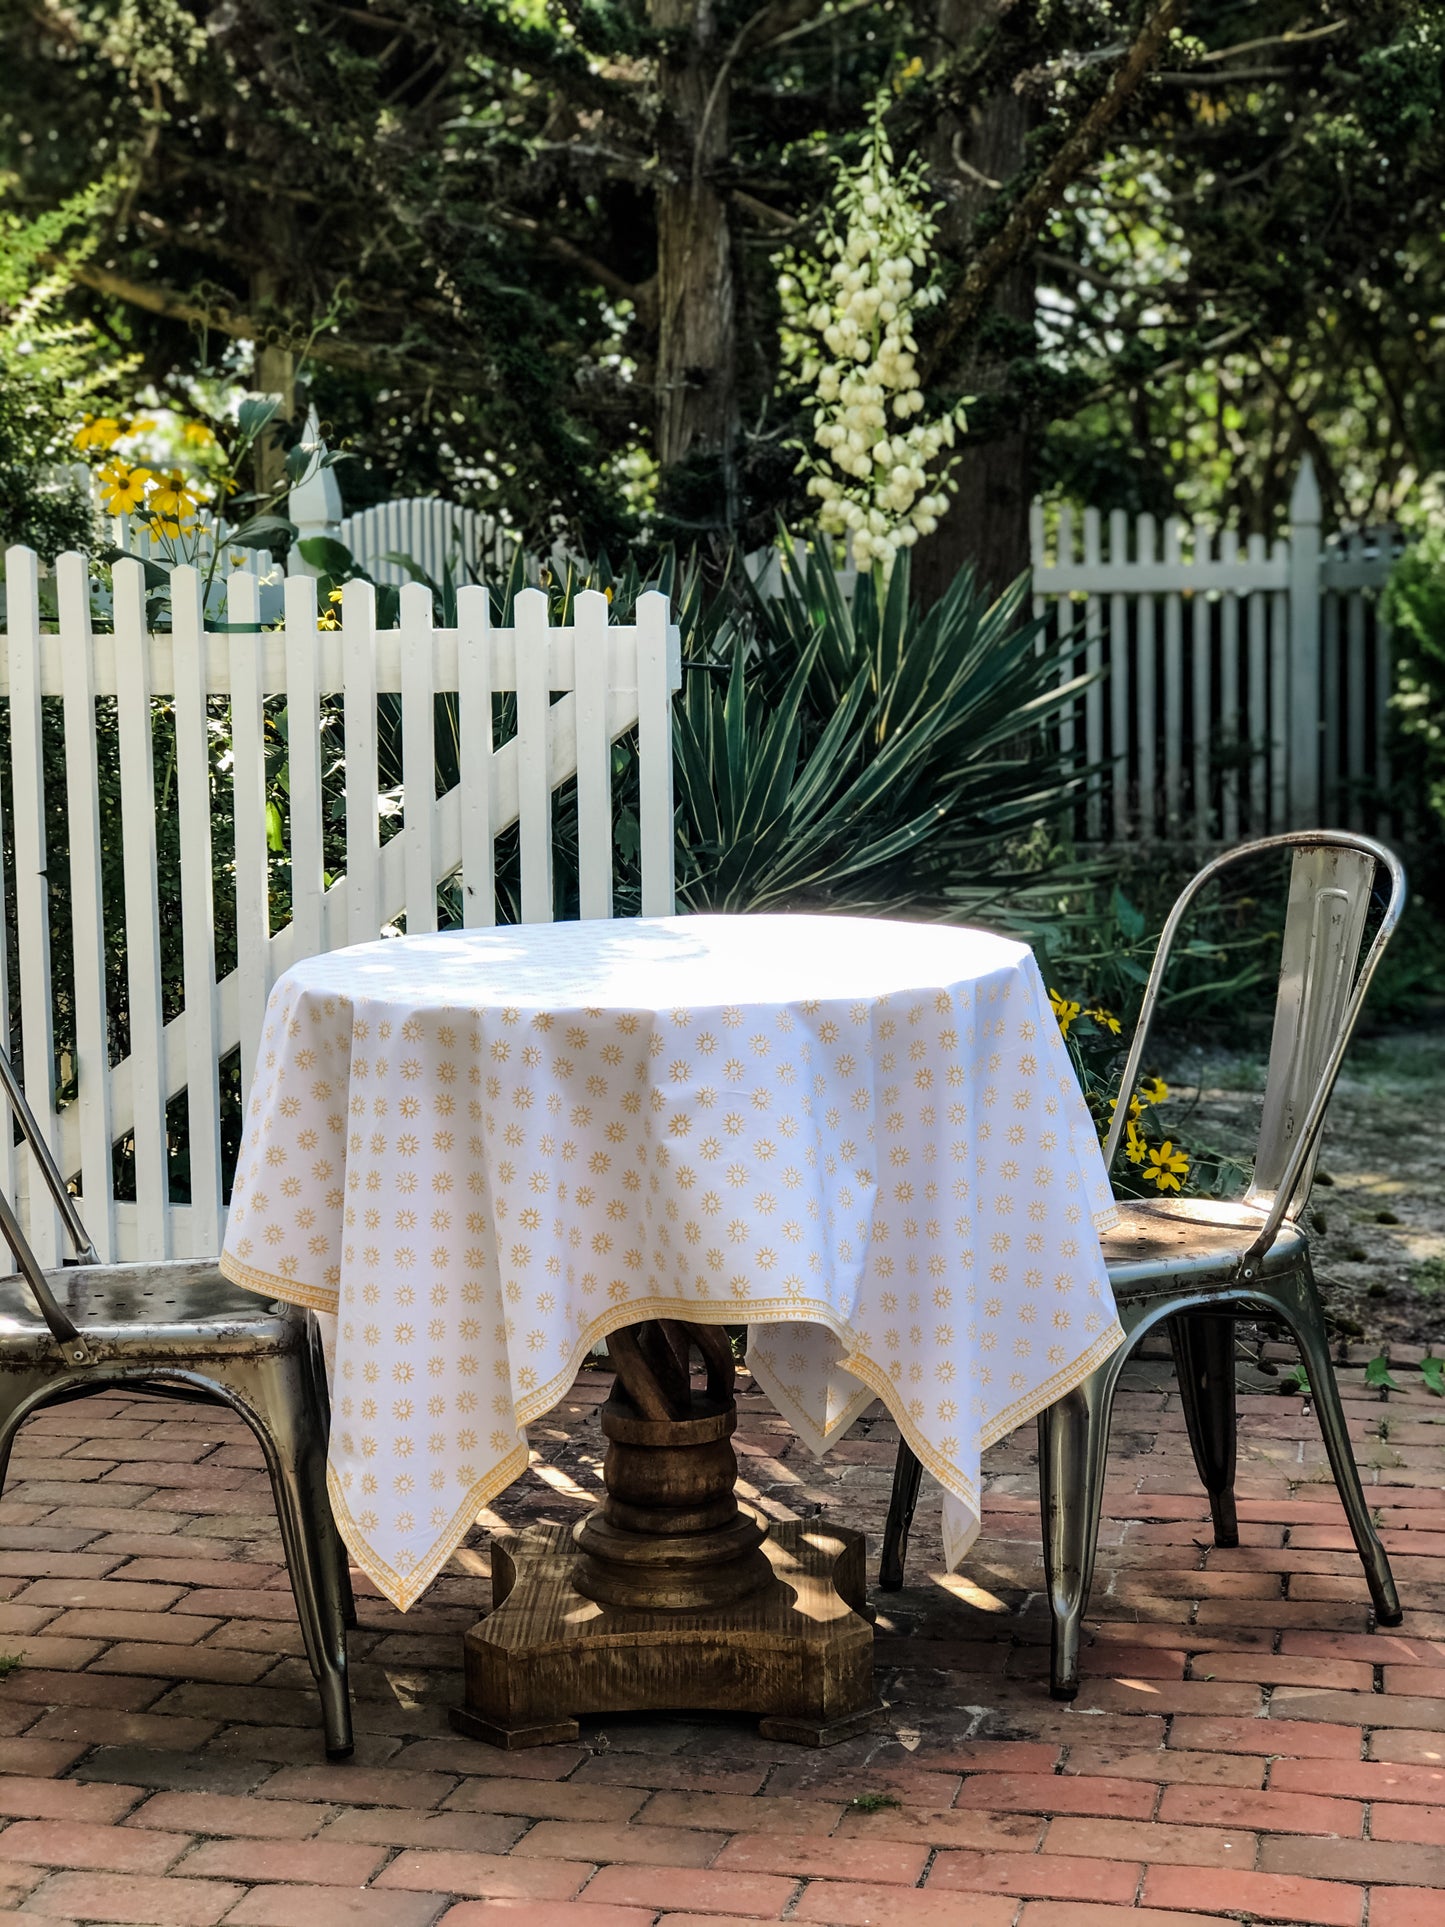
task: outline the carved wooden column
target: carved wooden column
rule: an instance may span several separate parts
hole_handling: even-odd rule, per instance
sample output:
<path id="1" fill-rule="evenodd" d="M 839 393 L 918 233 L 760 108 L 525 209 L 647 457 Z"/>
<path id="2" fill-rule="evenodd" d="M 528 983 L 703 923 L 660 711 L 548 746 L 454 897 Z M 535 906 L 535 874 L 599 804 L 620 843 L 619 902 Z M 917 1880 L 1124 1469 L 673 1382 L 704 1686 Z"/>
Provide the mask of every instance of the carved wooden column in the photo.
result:
<path id="1" fill-rule="evenodd" d="M 494 1611 L 465 1635 L 465 1703 L 451 1715 L 457 1729 L 500 1746 L 515 1748 L 577 1738 L 579 1714 L 647 1710 L 726 1710 L 758 1713 L 765 1736 L 826 1745 L 867 1728 L 879 1711 L 872 1680 L 872 1630 L 865 1592 L 863 1535 L 848 1528 L 770 1520 L 736 1496 L 734 1367 L 727 1335 L 718 1327 L 654 1320 L 613 1333 L 607 1347 L 618 1378 L 601 1413 L 606 1501 L 574 1529 L 542 1525 L 492 1541 Z M 705 1388 L 693 1388 L 689 1358 L 695 1348 L 707 1368 Z"/>

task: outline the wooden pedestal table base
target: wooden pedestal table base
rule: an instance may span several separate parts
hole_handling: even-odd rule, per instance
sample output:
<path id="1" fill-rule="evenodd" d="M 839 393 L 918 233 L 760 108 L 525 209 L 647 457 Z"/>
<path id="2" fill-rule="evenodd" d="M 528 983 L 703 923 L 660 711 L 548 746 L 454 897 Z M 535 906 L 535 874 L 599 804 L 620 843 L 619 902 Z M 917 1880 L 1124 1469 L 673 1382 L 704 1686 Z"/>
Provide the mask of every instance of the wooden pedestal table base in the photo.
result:
<path id="1" fill-rule="evenodd" d="M 464 1635 L 465 1703 L 450 1716 L 460 1731 L 510 1750 L 578 1738 L 578 1715 L 615 1712 L 709 1710 L 757 1713 L 764 1737 L 825 1746 L 867 1729 L 881 1712 L 873 1687 L 873 1635 L 865 1588 L 864 1539 L 859 1531 L 812 1522 L 773 1522 L 736 1498 L 734 1367 L 726 1334 L 717 1328 L 657 1321 L 613 1333 L 608 1350 L 618 1378 L 602 1413 L 606 1502 L 576 1527 L 541 1526 L 492 1540 L 493 1612 Z M 707 1367 L 706 1392 L 693 1392 L 688 1359 L 695 1346 Z"/>

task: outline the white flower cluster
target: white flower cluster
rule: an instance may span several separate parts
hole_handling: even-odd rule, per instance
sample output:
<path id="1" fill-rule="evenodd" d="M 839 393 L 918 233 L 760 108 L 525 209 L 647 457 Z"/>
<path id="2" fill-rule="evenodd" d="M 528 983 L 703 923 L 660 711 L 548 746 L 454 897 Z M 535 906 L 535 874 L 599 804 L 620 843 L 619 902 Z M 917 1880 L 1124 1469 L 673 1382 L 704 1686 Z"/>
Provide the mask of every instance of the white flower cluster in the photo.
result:
<path id="1" fill-rule="evenodd" d="M 899 550 L 934 530 L 956 485 L 951 475 L 957 456 L 935 467 L 964 421 L 962 406 L 935 421 L 924 421 L 913 317 L 943 297 L 927 272 L 936 224 L 924 204 L 924 170 L 916 160 L 896 169 L 881 123 L 881 103 L 872 116 L 870 143 L 856 168 L 840 164 L 837 190 L 814 255 L 791 249 L 774 257 L 783 314 L 782 357 L 799 383 L 816 391 L 813 442 L 822 455 L 806 450 L 799 468 L 809 471 L 808 492 L 820 501 L 819 526 L 824 532 L 850 539 L 855 564 L 864 571 L 877 561 L 888 572 Z"/>

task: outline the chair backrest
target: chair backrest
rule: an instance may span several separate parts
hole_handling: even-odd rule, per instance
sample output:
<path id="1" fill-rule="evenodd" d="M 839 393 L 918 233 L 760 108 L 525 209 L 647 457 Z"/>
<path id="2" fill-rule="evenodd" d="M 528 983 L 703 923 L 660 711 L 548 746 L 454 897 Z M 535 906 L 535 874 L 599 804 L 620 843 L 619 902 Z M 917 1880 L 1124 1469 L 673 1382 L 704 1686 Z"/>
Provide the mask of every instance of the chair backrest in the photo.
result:
<path id="1" fill-rule="evenodd" d="M 1274 1021 L 1250 1201 L 1268 1207 L 1281 1186 L 1338 1042 L 1349 1037 L 1344 1028 L 1358 966 L 1378 861 L 1370 852 L 1352 848 L 1322 846 L 1296 849 L 1291 866 Z M 1307 1199 L 1318 1154 L 1318 1135 L 1293 1183 L 1286 1215 L 1295 1216 Z"/>
<path id="2" fill-rule="evenodd" d="M 1124 1098 L 1135 1091 L 1173 942 L 1195 897 L 1224 871 L 1273 851 L 1292 853 L 1275 1015 L 1254 1172 L 1246 1201 L 1262 1213 L 1262 1227 L 1248 1255 L 1267 1249 L 1286 1217 L 1296 1217 L 1307 1201 L 1328 1102 L 1372 977 L 1406 900 L 1404 869 L 1392 852 L 1373 840 L 1348 832 L 1308 831 L 1255 840 L 1217 857 L 1191 880 L 1172 908 L 1155 954 L 1105 1153 L 1110 1170 L 1122 1139 L 1128 1108 Z M 1382 871 L 1390 884 L 1381 919 L 1364 964 L 1359 961 L 1371 900 Z"/>

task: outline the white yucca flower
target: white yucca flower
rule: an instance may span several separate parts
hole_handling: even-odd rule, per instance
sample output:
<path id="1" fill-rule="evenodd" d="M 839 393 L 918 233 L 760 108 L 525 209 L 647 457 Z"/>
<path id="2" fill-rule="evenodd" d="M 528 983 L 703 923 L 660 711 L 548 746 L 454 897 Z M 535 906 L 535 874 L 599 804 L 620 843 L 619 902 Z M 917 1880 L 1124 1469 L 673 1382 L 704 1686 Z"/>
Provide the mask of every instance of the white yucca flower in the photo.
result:
<path id="1" fill-rule="evenodd" d="M 827 534 L 848 538 L 860 570 L 880 562 L 886 575 L 899 551 L 934 530 L 953 490 L 956 454 L 937 464 L 964 422 L 962 405 L 935 421 L 920 420 L 925 406 L 916 360 L 915 316 L 943 297 L 928 271 L 936 225 L 927 203 L 924 170 L 916 159 L 897 167 L 881 124 L 885 95 L 873 107 L 868 146 L 854 168 L 841 163 L 833 199 L 813 252 L 790 248 L 773 257 L 782 312 L 782 359 L 794 383 L 815 395 L 812 446 L 804 449 L 799 469 L 809 474 L 808 493 L 821 503 L 817 525 Z"/>

